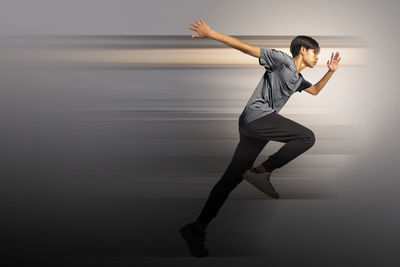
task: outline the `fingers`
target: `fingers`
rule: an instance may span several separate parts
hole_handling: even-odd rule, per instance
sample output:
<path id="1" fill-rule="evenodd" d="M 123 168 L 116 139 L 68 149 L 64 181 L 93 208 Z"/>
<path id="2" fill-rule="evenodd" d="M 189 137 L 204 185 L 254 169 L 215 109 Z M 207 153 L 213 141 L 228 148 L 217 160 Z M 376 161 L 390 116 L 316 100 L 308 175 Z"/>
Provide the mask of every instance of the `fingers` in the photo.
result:
<path id="1" fill-rule="evenodd" d="M 190 24 L 194 27 L 187 26 L 186 28 L 187 28 L 194 31 L 198 32 L 198 27 L 202 26 L 200 25 L 206 24 L 202 18 L 200 16 L 200 21 L 196 20 L 193 21 L 195 22 L 190 21 L 189 24 Z M 200 35 L 192 35 L 193 38 L 200 38 Z"/>
<path id="2" fill-rule="evenodd" d="M 337 50 L 336 53 L 332 52 L 331 58 L 331 62 L 334 60 L 338 62 L 340 61 L 341 57 L 339 56 L 340 54 Z M 328 61 L 329 63 L 329 60 Z"/>
<path id="3" fill-rule="evenodd" d="M 195 27 L 192 27 L 189 26 L 185 27 L 189 29 L 197 32 L 197 27 L 199 27 L 192 22 L 188 22 L 193 26 Z"/>
<path id="4" fill-rule="evenodd" d="M 339 57 L 339 52 L 336 51 L 336 53 L 334 58 L 336 61 Z"/>
<path id="5" fill-rule="evenodd" d="M 336 51 L 336 53 L 334 59 L 337 60 L 339 56 L 339 52 Z"/>
<path id="6" fill-rule="evenodd" d="M 191 21 L 192 22 L 189 22 L 192 26 L 197 27 L 203 24 L 206 24 L 202 18 L 200 18 L 200 22 L 197 20 L 193 20 L 197 23 L 196 24 Z"/>

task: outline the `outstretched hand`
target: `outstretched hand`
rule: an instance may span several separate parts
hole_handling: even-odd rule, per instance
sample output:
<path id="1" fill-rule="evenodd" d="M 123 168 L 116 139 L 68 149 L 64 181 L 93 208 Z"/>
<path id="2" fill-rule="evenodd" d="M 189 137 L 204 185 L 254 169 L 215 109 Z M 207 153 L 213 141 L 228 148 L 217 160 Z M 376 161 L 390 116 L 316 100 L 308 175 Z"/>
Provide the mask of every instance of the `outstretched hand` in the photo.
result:
<path id="1" fill-rule="evenodd" d="M 328 59 L 327 64 L 327 65 L 329 69 L 329 70 L 333 72 L 337 70 L 338 66 L 339 61 L 340 63 L 341 57 L 339 57 L 339 52 L 336 52 L 335 56 L 333 52 L 332 53 L 330 62 Z"/>
<path id="2" fill-rule="evenodd" d="M 197 20 L 195 20 L 196 24 L 192 22 L 189 23 L 194 27 L 187 26 L 188 29 L 195 31 L 199 34 L 195 35 L 192 35 L 192 38 L 207 38 L 209 35 L 211 31 L 211 28 L 206 24 L 202 18 L 200 18 L 200 22 Z"/>

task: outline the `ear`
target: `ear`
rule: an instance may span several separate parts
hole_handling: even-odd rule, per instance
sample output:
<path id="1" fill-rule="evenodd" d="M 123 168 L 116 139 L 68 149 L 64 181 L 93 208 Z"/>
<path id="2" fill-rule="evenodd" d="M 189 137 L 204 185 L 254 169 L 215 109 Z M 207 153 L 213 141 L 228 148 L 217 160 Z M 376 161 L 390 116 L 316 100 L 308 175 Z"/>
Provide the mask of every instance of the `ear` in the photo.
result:
<path id="1" fill-rule="evenodd" d="M 301 46 L 300 51 L 300 52 L 302 55 L 306 54 L 307 49 L 303 46 Z"/>

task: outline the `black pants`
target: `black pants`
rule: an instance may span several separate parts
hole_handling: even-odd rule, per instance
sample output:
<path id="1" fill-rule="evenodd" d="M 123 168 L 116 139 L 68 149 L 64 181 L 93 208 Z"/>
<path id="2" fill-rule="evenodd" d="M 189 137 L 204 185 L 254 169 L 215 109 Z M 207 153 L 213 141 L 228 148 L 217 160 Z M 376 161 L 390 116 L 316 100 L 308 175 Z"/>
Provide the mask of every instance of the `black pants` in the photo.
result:
<path id="1" fill-rule="evenodd" d="M 285 143 L 276 153 L 272 155 L 262 164 L 267 170 L 272 170 L 281 167 L 312 147 L 315 142 L 315 137 L 313 132 L 309 129 L 299 124 L 276 113 L 272 113 L 239 127 L 240 141 L 235 151 L 232 159 L 226 170 L 222 176 L 212 189 L 206 202 L 197 220 L 207 225 L 214 218 L 232 190 L 243 180 L 242 176 L 253 164 L 259 154 L 270 140 Z"/>

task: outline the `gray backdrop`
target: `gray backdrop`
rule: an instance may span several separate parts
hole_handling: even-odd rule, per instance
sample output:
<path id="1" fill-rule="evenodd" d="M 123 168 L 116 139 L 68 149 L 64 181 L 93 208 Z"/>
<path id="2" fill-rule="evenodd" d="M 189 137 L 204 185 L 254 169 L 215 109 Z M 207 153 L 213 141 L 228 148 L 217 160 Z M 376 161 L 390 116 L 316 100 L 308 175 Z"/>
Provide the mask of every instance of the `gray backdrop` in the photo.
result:
<path id="1" fill-rule="evenodd" d="M 301 266 L 398 266 L 396 246 L 399 242 L 398 181 L 399 122 L 398 117 L 398 23 L 399 2 L 393 1 L 135 1 L 44 1 L 2 1 L 0 12 L 0 29 L 2 48 L 7 47 L 10 35 L 72 35 L 102 35 L 105 40 L 110 35 L 180 35 L 189 37 L 193 32 L 185 28 L 189 21 L 202 17 L 215 30 L 231 35 L 295 36 L 301 34 L 316 36 L 363 36 L 368 44 L 367 66 L 342 66 L 319 95 L 314 97 L 304 92 L 292 97 L 281 113 L 307 126 L 317 134 L 317 141 L 312 149 L 277 171 L 273 180 L 285 197 L 277 201 L 268 199 L 244 182 L 237 187 L 209 227 L 207 244 L 211 251 L 210 257 L 200 262 L 190 256 L 178 233 L 178 228 L 196 218 L 210 190 L 226 168 L 238 141 L 237 118 L 263 73 L 261 66 L 237 68 L 158 67 L 49 69 L 34 65 L 26 68 L 23 60 L 13 64 L 0 65 L 1 97 L 1 196 L 3 249 L 14 262 L 36 260 L 57 265 L 93 264 L 106 266 L 139 264 L 143 266 L 166 264 L 184 266 L 190 264 L 224 266 L 244 265 Z M 327 70 L 326 64 L 303 72 L 310 82 L 316 82 Z M 270 143 L 256 161 L 261 161 L 283 144 Z"/>

